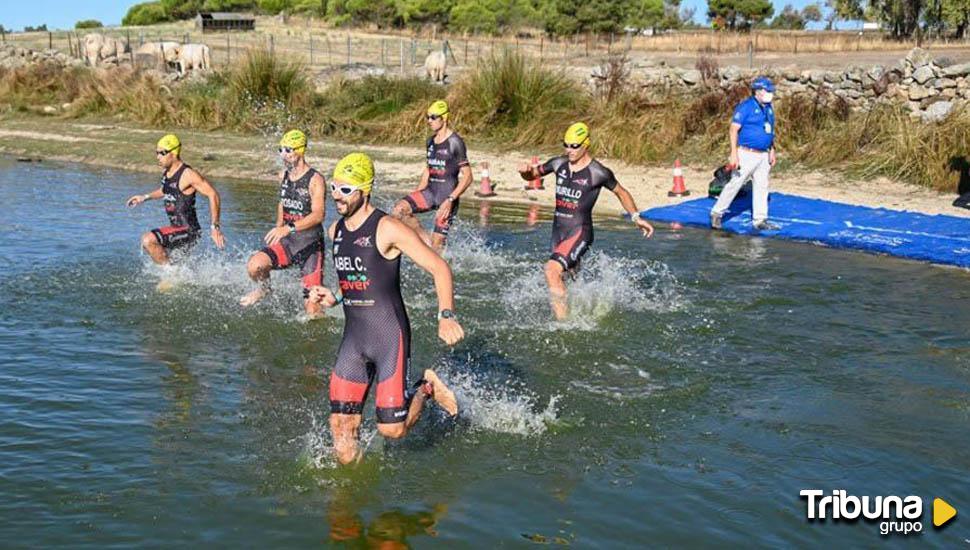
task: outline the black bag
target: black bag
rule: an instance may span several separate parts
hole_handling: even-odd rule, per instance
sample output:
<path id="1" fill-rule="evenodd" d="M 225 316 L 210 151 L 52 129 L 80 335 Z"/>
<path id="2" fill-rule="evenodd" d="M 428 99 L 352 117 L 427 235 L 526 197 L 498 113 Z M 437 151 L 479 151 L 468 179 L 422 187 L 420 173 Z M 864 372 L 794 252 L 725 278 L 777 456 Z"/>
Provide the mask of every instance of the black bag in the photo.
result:
<path id="1" fill-rule="evenodd" d="M 731 180 L 738 173 L 736 169 L 731 168 L 727 165 L 721 165 L 713 173 L 714 177 L 709 184 L 709 192 L 708 196 L 711 198 L 718 198 L 723 189 Z M 750 179 L 739 191 L 737 197 L 745 196 L 750 190 Z"/>

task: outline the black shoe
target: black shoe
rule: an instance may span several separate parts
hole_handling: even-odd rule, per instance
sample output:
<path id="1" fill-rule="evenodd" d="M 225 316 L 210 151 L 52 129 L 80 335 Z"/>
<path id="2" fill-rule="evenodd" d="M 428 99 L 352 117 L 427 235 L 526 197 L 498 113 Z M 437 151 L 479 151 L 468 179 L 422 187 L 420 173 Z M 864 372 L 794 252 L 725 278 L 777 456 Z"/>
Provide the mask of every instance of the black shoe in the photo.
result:
<path id="1" fill-rule="evenodd" d="M 722 220 L 723 214 L 716 213 L 712 211 L 710 214 L 710 225 L 712 229 L 722 229 Z"/>
<path id="2" fill-rule="evenodd" d="M 758 222 L 753 225 L 754 228 L 760 231 L 773 231 L 781 229 L 778 225 L 774 224 L 767 220 L 763 220 Z"/>

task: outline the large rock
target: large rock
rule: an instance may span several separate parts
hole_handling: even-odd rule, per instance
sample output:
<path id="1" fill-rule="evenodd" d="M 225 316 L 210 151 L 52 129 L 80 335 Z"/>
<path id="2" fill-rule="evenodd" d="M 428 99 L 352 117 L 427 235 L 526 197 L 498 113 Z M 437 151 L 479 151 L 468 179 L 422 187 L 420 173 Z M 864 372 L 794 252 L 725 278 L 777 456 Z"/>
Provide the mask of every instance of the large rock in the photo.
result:
<path id="1" fill-rule="evenodd" d="M 841 79 L 841 74 L 836 72 L 826 71 L 824 74 L 824 81 L 830 83 L 838 83 Z"/>
<path id="2" fill-rule="evenodd" d="M 725 68 L 721 72 L 721 78 L 728 81 L 738 81 L 741 77 L 741 73 L 740 69 L 734 66 L 730 66 Z"/>
<path id="3" fill-rule="evenodd" d="M 686 84 L 692 86 L 697 84 L 702 81 L 702 76 L 701 71 L 694 69 L 684 71 L 681 76 L 681 80 Z"/>
<path id="4" fill-rule="evenodd" d="M 937 122 L 943 120 L 949 115 L 953 108 L 953 102 L 949 101 L 939 101 L 928 106 L 921 116 L 921 121 L 925 123 Z"/>
<path id="5" fill-rule="evenodd" d="M 934 88 L 940 89 L 955 88 L 957 85 L 956 80 L 949 78 L 939 78 L 931 81 L 930 85 Z"/>
<path id="6" fill-rule="evenodd" d="M 808 73 L 808 77 L 810 81 L 814 84 L 821 84 L 825 79 L 825 71 L 819 70 L 809 70 Z"/>
<path id="7" fill-rule="evenodd" d="M 908 52 L 905 58 L 905 62 L 914 70 L 921 68 L 921 67 L 929 65 L 931 61 L 930 55 L 927 51 L 917 47 Z"/>
<path id="8" fill-rule="evenodd" d="M 856 67 L 852 67 L 845 72 L 845 79 L 855 82 L 860 83 L 863 81 L 863 77 L 865 73 L 862 68 Z"/>
<path id="9" fill-rule="evenodd" d="M 931 96 L 931 90 L 923 86 L 917 85 L 911 85 L 909 88 L 908 96 L 910 100 L 917 101 Z"/>
<path id="10" fill-rule="evenodd" d="M 965 76 L 970 74 L 970 63 L 964 63 L 960 64 L 957 64 L 946 67 L 941 70 L 941 75 L 945 77 L 954 77 Z"/>
<path id="11" fill-rule="evenodd" d="M 914 81 L 921 85 L 924 84 L 931 79 L 935 77 L 931 66 L 925 65 L 918 68 L 913 72 L 912 77 Z"/>

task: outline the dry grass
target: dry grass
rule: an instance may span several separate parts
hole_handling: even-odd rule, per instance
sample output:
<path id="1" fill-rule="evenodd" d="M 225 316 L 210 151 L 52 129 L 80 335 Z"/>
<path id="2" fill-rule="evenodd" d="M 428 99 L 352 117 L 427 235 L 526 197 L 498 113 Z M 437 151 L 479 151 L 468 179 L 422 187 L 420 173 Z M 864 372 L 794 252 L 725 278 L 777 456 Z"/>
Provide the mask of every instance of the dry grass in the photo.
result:
<path id="1" fill-rule="evenodd" d="M 359 81 L 336 80 L 319 93 L 310 89 L 304 67 L 280 62 L 263 52 L 262 57 L 242 60 L 233 69 L 169 89 L 149 73 L 123 68 L 109 72 L 84 69 L 58 69 L 40 64 L 0 73 L 0 106 L 34 112 L 44 105 L 70 103 L 70 108 L 58 116 L 109 115 L 154 126 L 267 132 L 298 125 L 323 138 L 365 143 L 416 143 L 428 132 L 422 116 L 431 100 L 438 99 L 445 89 L 417 78 L 370 77 Z M 743 86 L 725 90 L 716 87 L 694 97 L 656 95 L 616 77 L 608 94 L 589 92 L 557 70 L 505 51 L 478 65 L 451 87 L 447 96 L 456 128 L 475 143 L 487 143 L 500 150 L 558 148 L 564 128 L 577 120 L 586 120 L 592 127 L 594 154 L 635 163 L 669 163 L 676 157 L 714 164 L 727 156 L 727 125 L 734 106 L 749 93 Z M 778 106 L 779 146 L 784 158 L 810 168 L 837 168 L 862 177 L 885 176 L 941 190 L 955 190 L 956 178 L 950 167 L 963 161 L 970 144 L 970 111 L 960 110 L 941 123 L 924 125 L 913 121 L 901 107 L 882 107 L 870 113 L 850 112 L 844 101 L 823 94 L 785 98 Z M 610 69 L 614 75 L 623 75 L 623 66 Z"/>

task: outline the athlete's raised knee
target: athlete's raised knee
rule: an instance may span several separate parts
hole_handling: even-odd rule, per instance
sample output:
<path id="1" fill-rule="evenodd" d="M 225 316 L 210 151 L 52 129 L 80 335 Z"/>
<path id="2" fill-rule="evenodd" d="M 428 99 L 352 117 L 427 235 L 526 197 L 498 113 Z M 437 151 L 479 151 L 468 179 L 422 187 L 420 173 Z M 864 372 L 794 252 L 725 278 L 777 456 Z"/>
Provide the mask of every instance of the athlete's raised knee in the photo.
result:
<path id="1" fill-rule="evenodd" d="M 255 277 L 261 274 L 271 266 L 269 259 L 264 252 L 259 252 L 251 256 L 247 264 L 247 271 L 251 277 Z"/>
<path id="2" fill-rule="evenodd" d="M 407 432 L 404 422 L 399 422 L 401 423 L 387 424 L 378 423 L 377 426 L 379 432 L 384 438 L 397 439 L 403 438 Z"/>
<path id="3" fill-rule="evenodd" d="M 145 233 L 141 236 L 141 243 L 142 247 L 146 249 L 159 245 L 158 239 L 156 237 L 154 233 L 149 231 Z"/>

